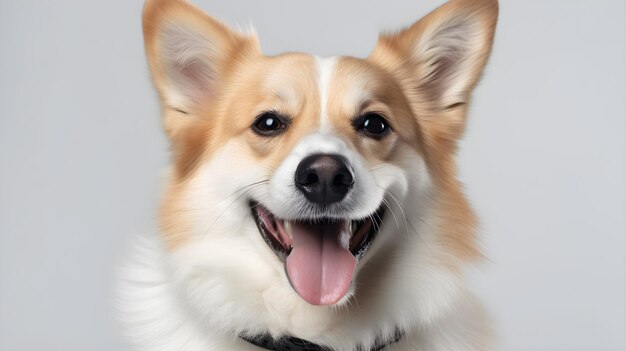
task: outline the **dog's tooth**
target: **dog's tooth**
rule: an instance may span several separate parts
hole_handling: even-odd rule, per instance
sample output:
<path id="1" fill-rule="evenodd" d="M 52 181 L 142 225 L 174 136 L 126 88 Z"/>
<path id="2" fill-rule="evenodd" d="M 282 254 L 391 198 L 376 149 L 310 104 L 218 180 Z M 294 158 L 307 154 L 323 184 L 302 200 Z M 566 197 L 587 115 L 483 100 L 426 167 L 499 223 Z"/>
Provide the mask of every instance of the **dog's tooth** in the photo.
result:
<path id="1" fill-rule="evenodd" d="M 356 221 L 350 221 L 350 231 L 353 236 L 358 230 L 359 228 L 358 222 Z"/>
<path id="2" fill-rule="evenodd" d="M 283 228 L 284 226 L 285 231 L 291 240 L 292 238 L 293 240 L 292 229 L 292 225 L 290 221 L 285 220 L 283 223 Z"/>
<path id="3" fill-rule="evenodd" d="M 349 246 L 350 240 L 353 234 L 352 229 L 352 221 L 348 220 L 347 220 L 344 228 L 340 233 L 340 245 L 345 249 L 349 249 Z"/>

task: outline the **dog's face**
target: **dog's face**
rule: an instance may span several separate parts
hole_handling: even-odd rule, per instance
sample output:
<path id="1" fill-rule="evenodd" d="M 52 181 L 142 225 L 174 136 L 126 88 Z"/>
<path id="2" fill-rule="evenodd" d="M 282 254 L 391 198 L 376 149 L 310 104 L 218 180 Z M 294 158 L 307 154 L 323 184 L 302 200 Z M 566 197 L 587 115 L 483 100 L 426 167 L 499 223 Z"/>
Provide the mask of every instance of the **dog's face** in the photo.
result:
<path id="1" fill-rule="evenodd" d="M 299 311 L 319 322 L 333 320 L 342 309 L 313 306 L 328 305 L 350 308 L 349 300 L 374 301 L 388 290 L 413 289 L 411 271 L 421 269 L 415 255 L 436 257 L 431 264 L 451 267 L 477 255 L 473 241 L 473 219 L 456 182 L 453 158 L 456 142 L 464 128 L 467 103 L 489 53 L 497 14 L 496 1 L 452 1 L 402 32 L 382 37 L 368 60 L 349 57 L 319 58 L 299 53 L 270 57 L 262 55 L 255 37 L 234 32 L 184 1 L 148 1 L 144 11 L 144 33 L 152 75 L 161 99 L 165 127 L 172 144 L 173 166 L 161 213 L 162 237 L 173 259 L 177 279 L 193 307 L 235 321 L 240 331 L 266 328 L 286 329 L 309 323 L 292 316 L 286 323 L 281 316 Z"/>

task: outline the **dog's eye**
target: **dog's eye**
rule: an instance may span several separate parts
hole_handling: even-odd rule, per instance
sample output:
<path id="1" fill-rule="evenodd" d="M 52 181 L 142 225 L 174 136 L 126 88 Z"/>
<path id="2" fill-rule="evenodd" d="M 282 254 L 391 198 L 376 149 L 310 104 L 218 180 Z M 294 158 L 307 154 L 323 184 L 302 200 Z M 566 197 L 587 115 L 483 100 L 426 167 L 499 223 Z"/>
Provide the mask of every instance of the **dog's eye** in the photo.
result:
<path id="1" fill-rule="evenodd" d="M 253 131 L 258 134 L 262 136 L 274 136 L 284 132 L 287 126 L 288 122 L 286 119 L 280 116 L 275 112 L 264 112 L 256 118 L 255 122 L 252 126 Z"/>
<path id="2" fill-rule="evenodd" d="M 377 113 L 370 112 L 355 119 L 353 123 L 354 128 L 359 132 L 360 132 L 367 136 L 375 139 L 379 139 L 383 137 L 391 131 L 391 127 L 385 118 L 381 115 Z"/>

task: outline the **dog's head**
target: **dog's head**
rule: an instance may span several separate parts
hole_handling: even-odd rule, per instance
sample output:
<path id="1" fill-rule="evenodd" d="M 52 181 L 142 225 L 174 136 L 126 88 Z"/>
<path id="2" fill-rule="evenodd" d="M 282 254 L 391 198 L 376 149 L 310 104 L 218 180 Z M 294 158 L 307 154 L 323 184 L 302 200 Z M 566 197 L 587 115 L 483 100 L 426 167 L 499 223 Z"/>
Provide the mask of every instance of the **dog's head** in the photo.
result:
<path id="1" fill-rule="evenodd" d="M 184 1 L 149 0 L 144 9 L 144 35 L 152 76 L 162 104 L 165 130 L 171 142 L 173 166 L 161 212 L 162 235 L 183 291 L 198 310 L 205 309 L 221 321 L 237 320 L 236 328 L 249 329 L 280 325 L 285 329 L 308 323 L 297 318 L 329 319 L 327 315 L 356 307 L 346 303 L 355 297 L 361 307 L 398 292 L 393 298 L 414 298 L 409 292 L 424 281 L 417 278 L 428 266 L 453 271 L 458 263 L 478 256 L 473 237 L 473 218 L 455 179 L 454 151 L 464 128 L 469 99 L 490 51 L 497 14 L 496 0 L 453 0 L 401 32 L 381 36 L 372 54 L 366 60 L 350 57 L 321 58 L 293 53 L 270 57 L 262 54 L 255 35 L 235 32 Z M 306 334 L 315 334 L 315 328 L 308 328 Z M 418 259 L 428 256 L 428 265 Z"/>

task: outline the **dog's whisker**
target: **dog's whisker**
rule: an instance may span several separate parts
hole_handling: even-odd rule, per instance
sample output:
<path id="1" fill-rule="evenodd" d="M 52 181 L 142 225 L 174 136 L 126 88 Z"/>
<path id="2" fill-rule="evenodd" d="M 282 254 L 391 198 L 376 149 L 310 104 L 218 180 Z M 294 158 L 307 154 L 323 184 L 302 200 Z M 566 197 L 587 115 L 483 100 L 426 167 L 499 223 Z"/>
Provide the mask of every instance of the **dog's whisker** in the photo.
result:
<path id="1" fill-rule="evenodd" d="M 387 194 L 389 194 L 391 199 L 396 203 L 401 212 L 403 217 L 406 224 L 406 233 L 408 233 L 409 229 L 425 244 L 429 244 L 419 233 L 419 232 L 415 226 L 407 217 L 404 210 L 402 204 L 396 195 L 391 191 L 387 189 Z M 420 215 L 416 215 L 416 219 L 426 226 L 432 231 L 433 229 L 428 222 L 425 221 Z"/>
<path id="2" fill-rule="evenodd" d="M 398 229 L 399 230 L 401 229 L 397 218 L 390 203 L 383 197 L 382 202 L 383 200 L 383 203 L 386 207 L 393 217 L 395 222 Z"/>
<path id="3" fill-rule="evenodd" d="M 396 203 L 399 209 L 400 210 L 406 224 L 407 223 L 408 225 L 408 220 L 402 204 L 395 194 L 390 190 L 387 191 L 387 192 L 390 196 L 392 200 Z"/>
<path id="4" fill-rule="evenodd" d="M 258 186 L 262 185 L 268 182 L 269 180 L 265 179 L 247 185 L 240 188 L 234 192 L 228 197 L 231 197 L 237 195 L 226 207 L 219 216 L 215 218 L 215 219 L 208 227 L 205 233 L 209 233 L 215 224 L 219 221 L 232 205 L 233 205 L 242 197 L 246 195 L 253 189 Z"/>

